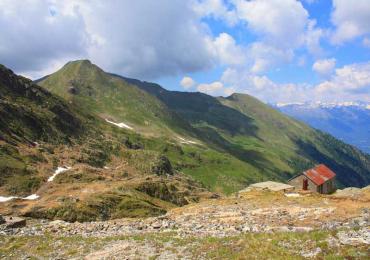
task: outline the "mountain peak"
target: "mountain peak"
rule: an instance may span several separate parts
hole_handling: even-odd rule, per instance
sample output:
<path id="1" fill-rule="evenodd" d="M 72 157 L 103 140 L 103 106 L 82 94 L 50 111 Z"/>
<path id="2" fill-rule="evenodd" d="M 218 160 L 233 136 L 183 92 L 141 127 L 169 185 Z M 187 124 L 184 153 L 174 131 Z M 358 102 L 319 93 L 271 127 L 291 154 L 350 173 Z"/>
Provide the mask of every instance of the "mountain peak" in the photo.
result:
<path id="1" fill-rule="evenodd" d="M 75 60 L 67 62 L 65 66 L 68 65 L 87 65 L 89 66 L 93 65 L 91 61 L 87 59 L 83 59 L 79 60 Z"/>
<path id="2" fill-rule="evenodd" d="M 80 60 L 70 61 L 63 66 L 60 70 L 53 74 L 57 76 L 58 80 L 64 80 L 85 79 L 96 80 L 101 77 L 104 77 L 105 75 L 104 71 L 99 67 L 91 62 L 90 60 L 84 59 Z"/>
<path id="3" fill-rule="evenodd" d="M 78 60 L 70 61 L 65 64 L 62 69 L 68 68 L 75 69 L 86 69 L 90 70 L 93 69 L 97 69 L 101 70 L 97 65 L 93 64 L 90 60 L 86 59 L 81 59 L 83 60 Z"/>

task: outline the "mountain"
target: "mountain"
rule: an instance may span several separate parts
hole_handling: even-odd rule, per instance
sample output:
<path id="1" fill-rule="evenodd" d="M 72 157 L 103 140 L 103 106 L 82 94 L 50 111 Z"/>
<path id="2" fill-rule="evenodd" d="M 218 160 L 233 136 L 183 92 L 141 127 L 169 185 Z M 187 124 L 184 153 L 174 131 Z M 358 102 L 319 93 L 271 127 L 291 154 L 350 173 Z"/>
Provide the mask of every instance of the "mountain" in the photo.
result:
<path id="1" fill-rule="evenodd" d="M 158 136 L 158 132 L 164 132 L 168 134 L 183 133 L 191 127 L 175 114 L 169 112 L 165 106 L 155 98 L 133 85 L 125 82 L 116 76 L 107 73 L 87 60 L 68 62 L 62 69 L 38 81 L 39 84 L 54 93 L 85 111 L 93 112 L 97 115 L 112 122 L 129 122 L 129 126 L 141 133 L 153 136 Z"/>
<path id="2" fill-rule="evenodd" d="M 106 122 L 84 107 L 76 105 L 89 103 L 56 96 L 28 79 L 15 75 L 12 71 L 1 65 L 0 72 L 0 214 L 12 214 L 51 219 L 63 219 L 69 221 L 83 221 L 102 220 L 114 218 L 154 216 L 164 214 L 168 209 L 190 203 L 212 195 L 202 185 L 174 169 L 167 157 L 149 145 L 158 144 L 153 137 L 149 140 L 141 137 L 129 130 L 121 129 Z M 147 100 L 159 103 L 149 95 L 135 88 L 133 91 L 142 94 Z M 149 113 L 142 116 L 150 119 L 153 115 Z"/>
<path id="3" fill-rule="evenodd" d="M 315 103 L 279 104 L 275 105 L 279 110 L 288 115 L 304 122 L 313 127 L 329 133 L 339 139 L 347 143 L 351 144 L 365 152 L 370 153 L 370 105 L 368 104 L 356 102 L 345 102 L 343 103 Z"/>
<path id="4" fill-rule="evenodd" d="M 21 153 L 17 147 L 22 146 L 28 148 L 37 145 L 37 142 L 46 142 L 54 144 L 71 142 L 71 138 L 77 138 L 87 130 L 86 120 L 70 106 L 60 98 L 53 95 L 44 89 L 34 84 L 31 80 L 15 75 L 12 71 L 1 65 L 0 66 L 0 174 L 0 185 L 11 193 L 18 194 L 23 194 L 34 190 L 41 184 L 41 178 L 33 174 L 34 170 L 29 164 L 44 159 L 33 153 Z"/>
<path id="5" fill-rule="evenodd" d="M 248 95 L 234 94 L 226 98 L 218 98 L 199 93 L 168 91 L 156 84 L 123 77 L 105 72 L 89 61 L 71 61 L 60 70 L 38 81 L 41 86 L 67 100 L 81 109 L 92 111 L 98 116 L 116 123 L 132 127 L 129 132 L 141 140 L 145 149 L 159 151 L 168 158 L 175 169 L 189 175 L 202 183 L 211 190 L 229 193 L 239 190 L 251 183 L 263 180 L 286 180 L 301 171 L 318 163 L 325 163 L 338 174 L 338 185 L 343 186 L 363 186 L 370 183 L 370 160 L 369 156 L 321 131 L 315 130 L 300 122 L 288 117 Z"/>

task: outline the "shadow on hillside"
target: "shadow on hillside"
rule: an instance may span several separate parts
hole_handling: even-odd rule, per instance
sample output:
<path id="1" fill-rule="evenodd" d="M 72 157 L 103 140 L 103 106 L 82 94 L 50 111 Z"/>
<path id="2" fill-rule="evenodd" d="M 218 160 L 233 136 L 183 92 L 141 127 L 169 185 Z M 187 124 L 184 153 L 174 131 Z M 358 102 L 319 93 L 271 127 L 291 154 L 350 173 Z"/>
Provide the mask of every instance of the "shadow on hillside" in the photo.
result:
<path id="1" fill-rule="evenodd" d="M 299 140 L 295 140 L 295 142 L 299 148 L 299 154 L 316 162 L 317 164 L 322 163 L 326 165 L 331 169 L 337 174 L 337 181 L 343 186 L 352 186 L 359 187 L 364 186 L 367 182 L 360 174 L 350 167 L 342 164 L 338 164 L 335 159 L 331 158 L 317 149 L 313 144 Z"/>
<path id="2" fill-rule="evenodd" d="M 151 86 L 141 88 L 160 99 L 164 103 L 172 110 L 178 114 L 192 125 L 206 125 L 213 126 L 233 136 L 233 135 L 240 134 L 252 136 L 258 138 L 256 134 L 257 130 L 257 127 L 254 123 L 253 118 L 249 117 L 237 110 L 223 105 L 220 101 L 213 97 L 202 93 L 170 91 L 165 90 L 159 87 Z"/>
<path id="3" fill-rule="evenodd" d="M 262 171 L 267 179 L 275 179 L 280 177 L 277 173 L 281 173 L 261 152 L 254 150 L 247 150 L 243 147 L 227 140 L 222 134 L 225 134 L 233 136 L 238 135 L 243 135 L 260 139 L 257 135 L 258 127 L 254 124 L 254 119 L 233 108 L 223 105 L 217 98 L 198 92 L 189 92 L 169 91 L 156 84 L 117 76 L 129 83 L 137 86 L 141 89 L 161 100 L 166 106 L 185 121 L 194 127 L 190 131 L 191 136 L 195 132 L 197 138 L 216 150 L 223 152 L 227 152 L 238 159 L 247 163 Z M 280 176 L 284 179 L 284 173 Z"/>
<path id="4" fill-rule="evenodd" d="M 216 150 L 220 152 L 226 152 L 230 154 L 236 158 L 247 163 L 260 170 L 263 174 L 265 180 L 278 180 L 282 181 L 286 176 L 278 169 L 266 158 L 264 154 L 258 151 L 254 150 L 248 150 L 239 145 L 231 143 L 220 135 L 214 128 L 210 127 L 201 127 L 196 129 L 197 136 L 211 147 Z"/>

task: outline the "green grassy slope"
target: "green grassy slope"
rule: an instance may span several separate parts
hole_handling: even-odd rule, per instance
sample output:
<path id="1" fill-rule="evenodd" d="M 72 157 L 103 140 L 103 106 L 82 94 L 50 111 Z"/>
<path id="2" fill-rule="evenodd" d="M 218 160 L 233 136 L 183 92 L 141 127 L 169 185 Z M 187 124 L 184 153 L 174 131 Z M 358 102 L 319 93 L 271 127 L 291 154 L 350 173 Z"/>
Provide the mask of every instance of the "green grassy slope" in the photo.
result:
<path id="1" fill-rule="evenodd" d="M 196 130 L 198 137 L 214 149 L 226 152 L 239 161 L 237 170 L 221 172 L 225 180 L 244 182 L 248 180 L 266 180 L 270 179 L 284 181 L 301 171 L 318 163 L 325 163 L 337 173 L 338 185 L 343 186 L 363 186 L 370 183 L 370 156 L 363 153 L 357 149 L 340 141 L 329 135 L 313 129 L 302 123 L 288 117 L 248 95 L 242 94 L 234 94 L 226 98 L 216 98 L 200 93 L 187 93 L 172 91 L 167 91 L 155 84 L 131 80 L 122 78 L 135 84 L 142 89 L 162 100 L 169 108 L 188 121 Z M 216 176 L 219 171 L 215 169 Z M 227 168 L 233 168 L 230 164 Z"/>
<path id="2" fill-rule="evenodd" d="M 36 85 L 30 80 L 18 76 L 4 66 L 0 65 L 0 186 L 6 186 L 9 193 L 14 194 L 26 194 L 38 188 L 42 180 L 35 174 L 35 170 L 31 165 L 44 160 L 43 156 L 38 153 L 32 154 L 21 154 L 17 146 L 20 144 L 32 147 L 38 142 L 47 142 L 56 145 L 60 143 L 70 143 L 72 138 L 79 138 L 89 128 L 88 123 L 91 118 L 83 116 L 76 112 L 74 108 L 61 99 L 53 95 L 44 89 Z"/>
<path id="3" fill-rule="evenodd" d="M 36 194 L 40 197 L 36 200 L 14 200 L 0 203 L 0 214 L 19 214 L 36 217 L 74 221 L 81 221 L 127 217 L 151 216 L 165 213 L 167 209 L 199 200 L 202 196 L 209 196 L 209 192 L 198 183 L 172 169 L 171 164 L 161 151 L 154 148 L 167 142 L 160 138 L 139 136 L 135 132 L 108 124 L 88 111 L 99 112 L 83 105 L 94 105 L 95 101 L 72 96 L 68 102 L 37 85 L 30 80 L 16 75 L 10 70 L 0 64 L 0 196 L 18 196 L 25 197 L 31 194 Z M 136 108 L 145 109 L 146 100 L 164 107 L 162 103 L 136 87 L 128 87 L 134 89 L 129 93 L 140 93 L 139 97 L 146 96 L 144 104 L 138 104 Z M 59 166 L 70 166 L 71 169 L 51 182 L 47 181 Z M 85 76 L 94 75 L 97 83 L 105 74 L 97 75 L 89 70 L 96 69 L 88 63 L 89 69 L 79 67 Z M 142 112 L 144 118 L 151 118 L 152 114 L 147 115 Z M 83 80 L 75 86 L 85 86 Z M 85 91 L 90 88 L 82 88 L 78 91 Z M 160 120 L 156 127 L 162 126 Z M 164 127 L 162 133 L 167 133 Z M 110 87 L 103 84 L 102 87 Z"/>
<path id="4" fill-rule="evenodd" d="M 0 65 L 0 139 L 7 141 L 24 141 L 33 142 L 38 140 L 49 141 L 55 141 L 60 140 L 65 141 L 71 136 L 78 136 L 85 130 L 82 117 L 78 115 L 74 109 L 59 98 L 54 96 L 49 92 L 33 83 L 32 81 L 18 76 L 4 66 Z"/>
<path id="5" fill-rule="evenodd" d="M 175 114 L 170 112 L 164 104 L 144 91 L 122 80 L 116 76 L 106 73 L 98 67 L 87 60 L 68 62 L 64 67 L 55 73 L 40 80 L 38 84 L 43 87 L 85 110 L 96 113 L 101 117 L 118 123 L 123 122 L 141 132 L 153 135 L 173 133 L 175 131 L 182 133 L 191 128 Z"/>
<path id="6" fill-rule="evenodd" d="M 164 154 L 169 158 L 176 169 L 192 176 L 211 189 L 228 193 L 238 190 L 253 182 L 268 180 L 284 181 L 301 171 L 318 163 L 324 163 L 337 172 L 339 185 L 344 186 L 363 186 L 370 183 L 370 158 L 356 149 L 339 141 L 328 135 L 311 128 L 278 112 L 254 98 L 247 95 L 235 94 L 227 98 L 216 98 L 200 93 L 189 93 L 166 90 L 156 84 L 122 77 L 104 72 L 87 61 L 70 62 L 59 71 L 41 80 L 40 84 L 82 108 L 88 108 L 103 117 L 112 118 L 118 122 L 122 121 L 134 126 L 136 139 L 145 144 L 145 149 Z M 198 139 L 199 145 L 174 143 L 175 132 Z M 146 133 L 155 133 L 155 137 L 147 137 Z"/>

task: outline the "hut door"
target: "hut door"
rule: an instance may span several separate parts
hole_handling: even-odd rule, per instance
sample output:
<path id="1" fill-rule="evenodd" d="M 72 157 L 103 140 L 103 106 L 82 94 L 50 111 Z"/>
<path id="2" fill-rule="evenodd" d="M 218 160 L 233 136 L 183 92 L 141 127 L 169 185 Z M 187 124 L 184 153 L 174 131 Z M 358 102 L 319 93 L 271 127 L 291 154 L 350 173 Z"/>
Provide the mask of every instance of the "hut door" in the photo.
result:
<path id="1" fill-rule="evenodd" d="M 308 188 L 308 181 L 309 180 L 305 179 L 303 181 L 303 190 L 307 190 Z"/>

